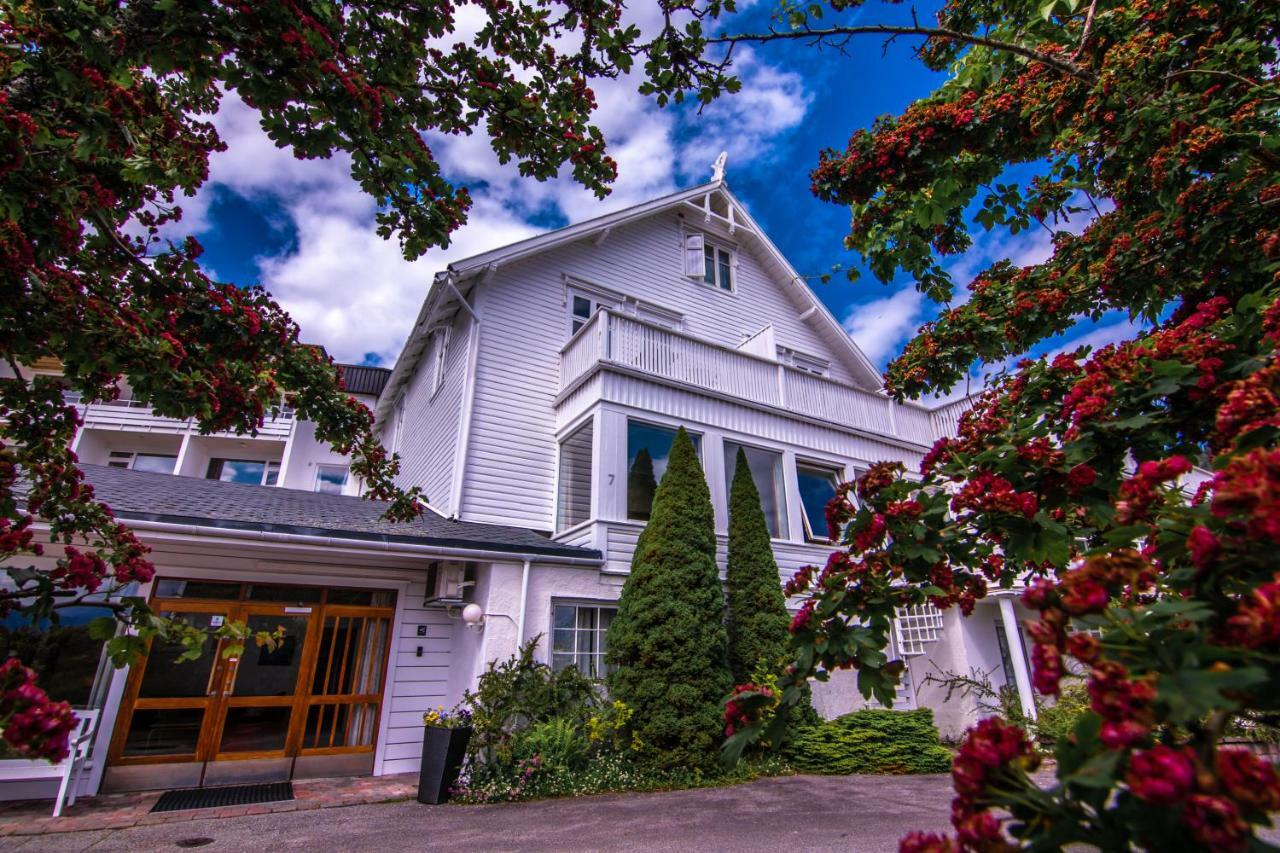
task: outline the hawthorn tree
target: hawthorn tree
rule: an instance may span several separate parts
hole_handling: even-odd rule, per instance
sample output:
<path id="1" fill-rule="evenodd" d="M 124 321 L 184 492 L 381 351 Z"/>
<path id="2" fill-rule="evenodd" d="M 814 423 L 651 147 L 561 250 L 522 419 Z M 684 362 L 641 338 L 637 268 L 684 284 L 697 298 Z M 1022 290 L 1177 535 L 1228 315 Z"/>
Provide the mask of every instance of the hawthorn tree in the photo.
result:
<path id="1" fill-rule="evenodd" d="M 348 156 L 353 180 L 377 202 L 377 231 L 399 241 L 406 259 L 447 243 L 471 205 L 467 190 L 448 181 L 423 138 L 426 133 L 485 133 L 502 162 L 517 161 L 521 174 L 541 180 L 565 171 L 601 196 L 617 171 L 590 119 L 595 103 L 589 81 L 629 69 L 639 31 L 621 21 L 622 3 L 608 0 L 525 3 L 329 2 L 322 0 L 97 0 L 0 0 L 0 358 L 8 378 L 0 378 L 0 555 L 12 581 L 0 593 L 0 618 L 18 611 L 32 621 L 55 619 L 60 608 L 94 602 L 112 612 L 93 627 L 118 665 L 137 657 L 155 636 L 186 643 L 193 656 L 206 638 L 193 628 L 150 612 L 141 599 L 103 600 L 154 574 L 144 545 L 92 494 L 69 448 L 80 418 L 62 396 L 69 390 L 87 402 L 113 399 L 124 379 L 137 400 L 164 416 L 195 420 L 201 430 L 252 433 L 287 399 L 298 415 L 315 423 L 317 436 L 350 457 L 370 497 L 392 501 L 389 516 L 402 520 L 420 511 L 421 494 L 394 487 L 397 463 L 377 444 L 369 411 L 345 394 L 334 364 L 320 349 L 299 343 L 297 326 L 263 290 L 210 280 L 200 268 L 200 244 L 181 237 L 181 198 L 204 184 L 211 155 L 226 148 L 209 119 L 229 92 L 260 112 L 265 133 L 302 159 Z M 73 718 L 65 703 L 50 703 L 27 669 L 12 659 L 0 669 L 0 726 L 8 743 L 28 755 L 61 759 Z M 62 546 L 52 567 L 35 561 L 42 537 Z M 61 379 L 42 378 L 29 368 L 49 358 L 61 363 Z M 465 6 L 475 35 L 456 37 L 457 6 Z M 226 625 L 221 631 L 232 643 L 245 641 L 243 626 Z"/>
<path id="2" fill-rule="evenodd" d="M 1013 842 L 1044 851 L 1079 842 L 1105 849 L 1246 849 L 1280 804 L 1280 780 L 1270 763 L 1221 743 L 1226 727 L 1250 714 L 1280 711 L 1280 152 L 1279 5 L 1225 0 L 1043 0 L 998 3 L 950 0 L 933 21 L 884 26 L 848 18 L 861 3 L 834 0 L 784 6 L 782 22 L 766 32 L 710 34 L 715 2 L 682 35 L 672 87 L 700 88 L 731 75 L 731 56 L 717 46 L 785 40 L 849 50 L 859 35 L 924 36 L 917 57 L 947 78 L 928 96 L 854 134 L 845 149 L 823 151 L 811 179 L 815 194 L 853 210 L 848 243 L 883 281 L 904 273 L 943 308 L 889 367 L 886 386 L 897 399 L 948 390 L 978 363 L 1015 359 L 1081 320 L 1120 310 L 1147 327 L 1121 343 L 1023 360 L 990 384 L 962 420 L 958 436 L 938 441 L 910 480 L 899 465 L 879 464 L 839 492 L 828 513 L 844 544 L 823 567 L 798 572 L 787 593 L 810 595 L 792 626 L 795 661 L 780 685 L 782 702 L 795 702 L 805 678 L 853 666 L 863 692 L 889 703 L 902 663 L 885 657 L 894 607 L 930 603 L 969 612 L 991 584 L 1025 587 L 1024 601 L 1040 615 L 1031 627 L 1035 687 L 1053 697 L 1069 656 L 1086 670 L 1092 710 L 1057 748 L 1056 784 L 1044 790 L 1029 777 L 1037 758 L 1022 731 L 995 717 L 971 730 L 954 761 L 953 837 L 917 833 L 903 840 L 903 850 L 999 850 Z M 975 276 L 955 304 L 945 259 L 969 248 L 976 228 L 1044 228 L 1052 233 L 1053 256 L 1025 268 L 1001 260 Z M 730 757 L 767 732 L 752 724 L 778 697 L 741 685 L 725 710 L 738 732 L 726 745 Z M 1067 216 L 1089 220 L 1079 235 L 1062 227 Z"/>

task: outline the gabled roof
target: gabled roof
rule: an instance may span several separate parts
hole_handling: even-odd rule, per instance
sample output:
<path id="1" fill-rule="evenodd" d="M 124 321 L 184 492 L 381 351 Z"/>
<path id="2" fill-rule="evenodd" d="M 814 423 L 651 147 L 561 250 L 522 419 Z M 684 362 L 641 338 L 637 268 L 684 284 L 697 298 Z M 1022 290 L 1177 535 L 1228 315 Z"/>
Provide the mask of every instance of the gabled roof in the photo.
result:
<path id="1" fill-rule="evenodd" d="M 386 368 L 349 364 L 339 364 L 342 370 L 345 389 L 348 393 L 355 394 L 367 395 L 376 397 L 380 395 L 391 374 L 391 370 Z"/>
<path id="2" fill-rule="evenodd" d="M 226 530 L 261 531 L 351 540 L 356 548 L 360 542 L 391 542 L 524 555 L 600 559 L 600 552 L 555 542 L 527 528 L 450 520 L 428 510 L 412 522 L 394 523 L 381 518 L 388 504 L 352 496 L 331 495 L 277 487 L 229 483 L 213 480 L 92 465 L 80 465 L 97 498 L 110 506 L 119 519 L 184 524 Z"/>
<path id="3" fill-rule="evenodd" d="M 529 238 L 452 263 L 447 270 L 459 279 L 493 270 L 502 265 L 673 208 L 702 213 L 704 218 L 748 236 L 754 244 L 767 271 L 783 285 L 801 313 L 811 321 L 835 352 L 844 354 L 844 361 L 861 386 L 869 390 L 877 390 L 883 387 L 883 377 L 814 292 L 752 217 L 746 207 L 732 192 L 723 178 L 592 219 Z M 723 203 L 728 215 L 715 212 L 715 206 Z"/>
<path id="4" fill-rule="evenodd" d="M 430 321 L 438 306 L 458 294 L 457 283 L 494 272 L 502 265 L 588 237 L 669 209 L 696 210 L 710 220 L 737 230 L 735 235 L 745 235 L 756 250 L 767 272 L 780 282 L 800 313 L 828 343 L 866 390 L 880 390 L 883 386 L 883 377 L 821 300 L 754 220 L 722 178 L 620 210 L 519 241 L 451 263 L 446 270 L 437 274 L 426 296 L 419 318 L 392 371 L 388 394 L 379 401 L 377 416 L 382 419 L 387 417 L 397 389 L 408 380 L 421 353 Z M 729 211 L 728 216 L 713 212 L 713 197 L 717 205 Z"/>

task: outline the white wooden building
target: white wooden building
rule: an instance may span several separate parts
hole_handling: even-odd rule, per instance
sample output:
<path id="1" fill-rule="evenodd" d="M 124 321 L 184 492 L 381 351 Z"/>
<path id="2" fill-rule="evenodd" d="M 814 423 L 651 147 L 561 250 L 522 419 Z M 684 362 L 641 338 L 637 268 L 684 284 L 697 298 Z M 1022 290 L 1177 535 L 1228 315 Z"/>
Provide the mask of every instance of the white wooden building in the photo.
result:
<path id="1" fill-rule="evenodd" d="M 830 551 L 822 510 L 835 487 L 877 460 L 897 459 L 913 469 L 938 436 L 954 430 L 963 403 L 932 409 L 888 400 L 878 371 L 719 178 L 697 187 L 458 262 L 431 278 L 414 329 L 393 369 L 350 368 L 351 390 L 374 409 L 384 445 L 402 456 L 401 484 L 423 486 L 432 507 L 421 522 L 385 525 L 337 456 L 317 444 L 309 426 L 283 414 L 254 437 L 201 436 L 186 423 L 165 421 L 129 404 L 87 406 L 76 448 L 101 493 L 153 548 L 158 577 L 139 591 L 162 609 L 200 619 L 290 619 L 298 643 L 275 659 L 251 651 L 240 661 L 167 668 L 158 654 L 136 671 L 114 671 L 83 654 L 76 701 L 104 709 L 83 792 L 339 773 L 396 773 L 417 768 L 424 709 L 456 703 L 488 662 L 541 635 L 540 658 L 603 676 L 605 636 L 675 430 L 683 425 L 696 439 L 714 504 L 723 569 L 729 483 L 737 450 L 743 447 L 761 493 L 782 583 L 803 564 L 822 564 Z M 982 671 L 1031 700 L 1018 606 L 1008 597 L 984 601 L 970 620 L 926 609 L 901 615 L 893 643 L 909 663 L 897 707 L 930 706 L 945 734 L 957 734 L 976 714 L 972 700 L 945 702 L 922 682 L 929 673 Z M 850 677 L 840 675 L 814 691 L 819 711 L 831 717 L 863 706 Z M 2 796 L 33 796 L 39 782 L 0 789 Z M 478 624 L 460 618 L 465 604 L 478 605 Z"/>

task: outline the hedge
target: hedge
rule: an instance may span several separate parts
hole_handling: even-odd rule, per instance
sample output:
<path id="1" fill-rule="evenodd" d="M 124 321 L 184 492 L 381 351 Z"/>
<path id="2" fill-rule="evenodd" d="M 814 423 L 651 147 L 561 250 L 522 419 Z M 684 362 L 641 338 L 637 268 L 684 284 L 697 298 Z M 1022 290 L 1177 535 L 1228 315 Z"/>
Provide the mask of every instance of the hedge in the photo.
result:
<path id="1" fill-rule="evenodd" d="M 786 758 L 800 772 L 831 775 L 945 773 L 951 769 L 952 753 L 940 744 L 931 709 L 900 711 L 870 709 L 851 713 L 818 725 L 798 728 L 784 751 Z"/>

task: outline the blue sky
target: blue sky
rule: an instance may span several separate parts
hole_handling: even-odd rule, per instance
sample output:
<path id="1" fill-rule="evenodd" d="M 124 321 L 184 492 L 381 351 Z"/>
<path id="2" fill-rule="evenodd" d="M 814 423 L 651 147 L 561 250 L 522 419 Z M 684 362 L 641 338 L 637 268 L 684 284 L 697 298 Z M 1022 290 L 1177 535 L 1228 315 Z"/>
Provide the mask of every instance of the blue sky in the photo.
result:
<path id="1" fill-rule="evenodd" d="M 601 203 L 566 179 L 537 184 L 496 163 L 483 135 L 428 140 L 451 176 L 471 186 L 476 202 L 470 223 L 455 235 L 454 245 L 409 264 L 373 233 L 373 206 L 348 179 L 346 160 L 301 162 L 270 144 L 257 126 L 256 114 L 230 96 L 215 120 L 230 149 L 212 160 L 210 184 L 187 204 L 186 228 L 196 232 L 206 248 L 205 263 L 218 277 L 242 284 L 263 283 L 300 322 L 305 339 L 324 344 L 339 359 L 391 364 L 434 272 L 450 261 L 554 227 L 609 212 L 706 179 L 718 151 L 729 150 L 728 183 L 802 275 L 858 261 L 841 246 L 849 221 L 848 209 L 816 200 L 810 193 L 808 175 L 823 147 L 842 147 L 852 132 L 928 93 L 942 78 L 912 58 L 913 39 L 887 43 L 872 35 L 853 43 L 845 54 L 788 42 L 765 45 L 737 53 L 744 90 L 699 112 L 690 105 L 662 111 L 635 92 L 636 79 L 607 82 L 595 86 L 601 106 L 597 119 L 621 168 L 613 196 Z M 885 287 L 868 274 L 853 284 L 841 277 L 812 286 L 873 360 L 883 366 L 934 309 L 904 280 Z M 950 264 L 960 286 L 992 260 L 1007 256 L 1022 264 L 1042 260 L 1048 253 L 1047 233 L 983 234 L 971 252 Z M 1122 318 L 1110 318 L 1067 336 L 1097 343 L 1114 339 L 1130 329 Z M 910 17 L 907 7 L 872 5 L 852 14 L 866 21 L 896 22 Z M 745 8 L 736 27 L 763 29 L 773 6 L 764 2 Z M 642 27 L 655 26 L 654 12 L 642 1 L 636 14 Z M 459 23 L 463 35 L 471 23 L 463 6 Z"/>

